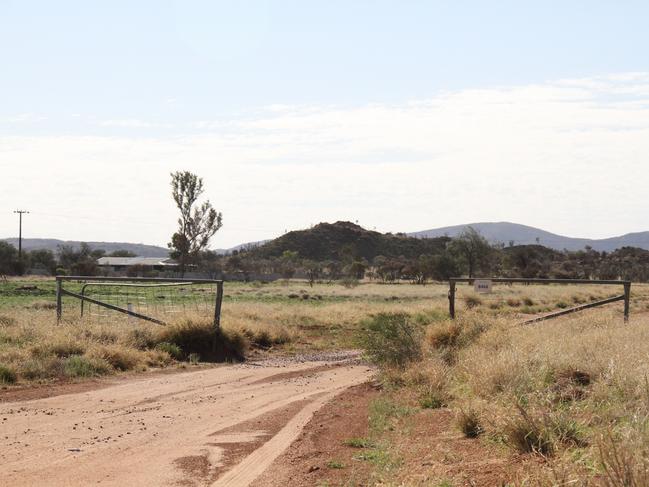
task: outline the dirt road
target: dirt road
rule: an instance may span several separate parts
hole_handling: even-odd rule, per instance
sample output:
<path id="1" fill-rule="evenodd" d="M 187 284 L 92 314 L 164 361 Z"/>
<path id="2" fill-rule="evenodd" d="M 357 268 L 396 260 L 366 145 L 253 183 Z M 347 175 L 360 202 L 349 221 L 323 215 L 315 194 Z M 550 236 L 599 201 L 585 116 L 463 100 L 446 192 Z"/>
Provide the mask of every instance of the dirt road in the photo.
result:
<path id="1" fill-rule="evenodd" d="M 366 366 L 307 362 L 302 363 L 223 366 L 199 371 L 131 379 L 104 388 L 35 400 L 0 403 L 0 485 L 23 486 L 47 485 L 52 486 L 245 486 L 254 481 L 297 436 L 315 411 L 347 387 L 364 382 L 372 373 Z"/>

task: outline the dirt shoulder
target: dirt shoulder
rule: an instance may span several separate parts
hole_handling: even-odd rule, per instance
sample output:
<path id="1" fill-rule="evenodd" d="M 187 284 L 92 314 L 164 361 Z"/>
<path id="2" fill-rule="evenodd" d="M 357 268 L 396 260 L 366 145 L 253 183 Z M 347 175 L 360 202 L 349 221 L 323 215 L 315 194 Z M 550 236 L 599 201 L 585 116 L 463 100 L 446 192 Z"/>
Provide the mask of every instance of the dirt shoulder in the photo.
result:
<path id="1" fill-rule="evenodd" d="M 540 460 L 532 457 L 514 454 L 498 445 L 491 444 L 481 439 L 468 439 L 455 428 L 453 413 L 448 409 L 414 409 L 400 417 L 382 417 L 377 421 L 388 421 L 384 433 L 378 434 L 372 432 L 371 410 L 377 403 L 386 404 L 385 394 L 368 382 L 348 389 L 317 412 L 296 440 L 252 485 L 256 487 L 310 486 L 389 485 L 428 486 L 432 485 L 483 486 L 505 485 L 512 481 L 525 478 L 525 470 Z"/>
<path id="2" fill-rule="evenodd" d="M 271 487 L 329 485 L 357 484 L 364 485 L 371 473 L 372 465 L 355 458 L 359 453 L 360 449 L 345 445 L 349 439 L 368 437 L 368 410 L 370 402 L 379 395 L 379 391 L 369 382 L 350 388 L 316 412 L 297 439 L 252 485 L 256 487 Z"/>

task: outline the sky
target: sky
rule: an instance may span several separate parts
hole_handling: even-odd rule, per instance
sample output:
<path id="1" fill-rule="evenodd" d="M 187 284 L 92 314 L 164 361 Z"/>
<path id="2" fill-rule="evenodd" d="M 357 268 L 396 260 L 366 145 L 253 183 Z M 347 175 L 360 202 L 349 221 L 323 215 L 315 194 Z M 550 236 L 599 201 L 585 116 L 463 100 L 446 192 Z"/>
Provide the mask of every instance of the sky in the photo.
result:
<path id="1" fill-rule="evenodd" d="M 205 196 L 223 215 L 223 227 L 212 240 L 212 249 L 271 238 L 324 221 L 349 220 L 378 231 L 406 232 L 479 221 L 514 221 L 570 236 L 598 238 L 649 229 L 649 159 L 649 28 L 649 1 L 335 1 L 234 1 L 113 0 L 109 2 L 0 0 L 0 238 L 18 235 L 17 209 L 25 209 L 23 236 L 91 241 L 124 241 L 166 245 L 175 229 L 177 214 L 169 188 L 171 171 L 189 170 L 204 178 Z"/>

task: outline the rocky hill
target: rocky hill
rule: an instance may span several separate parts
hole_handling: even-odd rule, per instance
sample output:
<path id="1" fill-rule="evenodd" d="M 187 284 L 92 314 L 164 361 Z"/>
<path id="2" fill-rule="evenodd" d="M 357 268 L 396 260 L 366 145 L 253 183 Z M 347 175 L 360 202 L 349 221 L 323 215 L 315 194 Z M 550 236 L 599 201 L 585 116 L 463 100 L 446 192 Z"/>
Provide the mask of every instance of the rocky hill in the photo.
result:
<path id="1" fill-rule="evenodd" d="M 426 239 L 410 237 L 404 234 L 384 234 L 374 231 L 367 230 L 351 222 L 340 221 L 335 223 L 321 223 L 309 229 L 297 231 L 293 231 L 248 251 L 259 257 L 278 257 L 286 250 L 298 252 L 300 257 L 321 261 L 332 259 L 343 259 L 348 256 L 370 260 L 379 255 L 390 257 L 416 257 L 422 254 L 435 254 L 441 252 L 445 247 L 449 239 L 445 237 Z"/>

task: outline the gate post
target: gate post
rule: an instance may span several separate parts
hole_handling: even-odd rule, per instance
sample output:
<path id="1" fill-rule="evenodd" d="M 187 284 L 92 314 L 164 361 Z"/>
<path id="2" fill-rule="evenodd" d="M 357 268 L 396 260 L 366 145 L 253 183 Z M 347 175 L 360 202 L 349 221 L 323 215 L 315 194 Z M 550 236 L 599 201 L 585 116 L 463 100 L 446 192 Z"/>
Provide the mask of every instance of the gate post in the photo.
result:
<path id="1" fill-rule="evenodd" d="M 56 306 L 57 324 L 60 323 L 62 316 L 62 294 L 61 290 L 62 286 L 62 281 L 60 276 L 56 276 Z"/>
<path id="2" fill-rule="evenodd" d="M 629 319 L 630 303 L 630 298 L 631 282 L 627 280 L 624 284 L 624 322 L 627 323 Z"/>
<path id="3" fill-rule="evenodd" d="M 455 294 L 456 284 L 454 280 L 449 280 L 449 284 L 450 286 L 448 294 L 449 306 L 449 314 L 451 319 L 455 319 Z"/>

